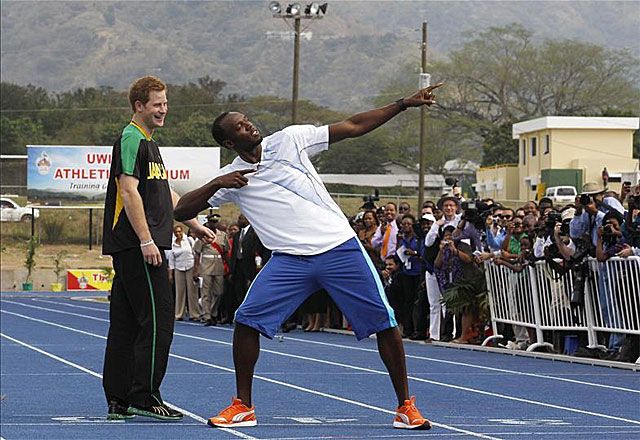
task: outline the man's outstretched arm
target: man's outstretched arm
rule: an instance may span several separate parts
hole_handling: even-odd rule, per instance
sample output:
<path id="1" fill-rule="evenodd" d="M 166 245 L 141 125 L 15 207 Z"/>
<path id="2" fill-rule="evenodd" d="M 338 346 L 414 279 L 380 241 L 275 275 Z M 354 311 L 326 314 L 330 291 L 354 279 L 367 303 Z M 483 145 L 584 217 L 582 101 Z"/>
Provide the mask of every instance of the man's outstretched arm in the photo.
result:
<path id="1" fill-rule="evenodd" d="M 329 143 L 331 144 L 349 138 L 359 137 L 369 132 L 382 125 L 408 107 L 419 107 L 423 105 L 429 106 L 435 103 L 435 98 L 432 91 L 444 84 L 441 83 L 420 90 L 412 96 L 402 99 L 401 103 L 395 102 L 383 107 L 356 114 L 343 121 L 329 125 Z"/>
<path id="2" fill-rule="evenodd" d="M 208 201 L 219 189 L 226 188 L 240 188 L 248 184 L 248 178 L 244 175 L 256 171 L 255 169 L 246 169 L 219 176 L 209 182 L 201 187 L 187 193 L 180 198 L 174 210 L 174 218 L 178 221 L 183 222 L 194 218 L 200 212 L 209 207 Z"/>

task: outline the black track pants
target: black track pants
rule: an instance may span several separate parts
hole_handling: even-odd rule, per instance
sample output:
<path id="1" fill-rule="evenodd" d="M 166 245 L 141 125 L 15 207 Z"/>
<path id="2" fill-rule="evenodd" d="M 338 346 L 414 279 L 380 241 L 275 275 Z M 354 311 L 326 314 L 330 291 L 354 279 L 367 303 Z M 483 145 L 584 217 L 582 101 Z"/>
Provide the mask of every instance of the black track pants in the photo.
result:
<path id="1" fill-rule="evenodd" d="M 103 378 L 103 385 L 107 401 L 115 400 L 125 404 L 146 407 L 162 403 L 159 387 L 165 375 L 174 326 L 174 300 L 167 272 L 167 264 L 162 251 L 163 261 L 161 266 L 155 267 L 145 263 L 140 248 L 134 248 L 112 255 L 115 274 L 111 291 L 110 314 L 110 324 L 105 355 Z"/>

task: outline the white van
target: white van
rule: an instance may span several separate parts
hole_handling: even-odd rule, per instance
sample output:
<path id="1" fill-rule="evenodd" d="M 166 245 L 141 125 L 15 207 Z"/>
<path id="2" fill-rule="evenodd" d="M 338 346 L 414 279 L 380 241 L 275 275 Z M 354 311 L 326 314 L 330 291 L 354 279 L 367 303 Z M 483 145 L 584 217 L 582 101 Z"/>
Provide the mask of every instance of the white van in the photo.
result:
<path id="1" fill-rule="evenodd" d="M 547 188 L 545 192 L 545 196 L 551 199 L 554 204 L 565 204 L 574 203 L 575 199 L 577 195 L 577 191 L 575 187 L 571 186 L 556 186 Z"/>

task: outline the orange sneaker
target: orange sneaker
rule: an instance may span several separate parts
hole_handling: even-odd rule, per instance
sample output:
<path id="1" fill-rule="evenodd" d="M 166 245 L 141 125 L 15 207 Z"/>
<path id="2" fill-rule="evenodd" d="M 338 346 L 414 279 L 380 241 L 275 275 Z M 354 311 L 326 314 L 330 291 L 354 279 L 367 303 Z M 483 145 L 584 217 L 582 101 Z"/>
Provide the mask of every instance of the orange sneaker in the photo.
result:
<path id="1" fill-rule="evenodd" d="M 393 424 L 393 428 L 406 429 L 427 430 L 431 428 L 431 424 L 429 420 L 423 417 L 415 405 L 415 398 L 413 395 L 409 400 L 405 400 L 403 405 L 397 408 Z"/>
<path id="2" fill-rule="evenodd" d="M 255 414 L 254 407 L 249 408 L 239 399 L 234 397 L 231 405 L 223 410 L 218 415 L 208 419 L 208 425 L 212 427 L 249 427 L 257 425 L 257 420 Z"/>

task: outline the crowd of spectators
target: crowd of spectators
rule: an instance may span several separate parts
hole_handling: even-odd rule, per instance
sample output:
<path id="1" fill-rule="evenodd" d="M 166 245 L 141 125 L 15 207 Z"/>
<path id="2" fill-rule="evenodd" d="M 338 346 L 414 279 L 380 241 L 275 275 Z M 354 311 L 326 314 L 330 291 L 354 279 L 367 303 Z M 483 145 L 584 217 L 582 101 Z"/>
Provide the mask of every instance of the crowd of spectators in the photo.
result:
<path id="1" fill-rule="evenodd" d="M 640 191 L 624 184 L 621 193 L 609 192 L 601 183 L 587 183 L 573 203 L 558 208 L 549 198 L 527 202 L 521 206 L 505 206 L 490 199 L 466 201 L 457 190 L 436 200 L 426 200 L 416 213 L 407 202 L 376 205 L 377 199 L 370 197 L 357 213 L 349 217 L 350 223 L 379 274 L 390 305 L 394 310 L 403 338 L 427 342 L 440 341 L 462 344 L 479 343 L 490 333 L 489 317 L 481 305 L 486 286 L 483 270 L 486 260 L 504 266 L 516 274 L 537 261 L 544 260 L 558 273 L 576 277 L 578 288 L 587 255 L 603 262 L 612 257 L 640 256 Z M 242 214 L 236 222 L 228 225 L 216 214 L 209 216 L 206 225 L 216 232 L 217 241 L 212 245 L 182 237 L 182 231 L 175 230 L 173 249 L 167 252 L 176 292 L 176 319 L 183 319 L 187 305 L 189 319 L 199 321 L 208 326 L 231 323 L 236 309 L 243 300 L 252 281 L 270 255 Z M 284 333 L 299 327 L 305 331 L 318 331 L 324 328 L 349 329 L 349 323 L 344 319 L 326 291 L 319 291 L 310 297 L 283 326 Z M 638 352 L 638 338 L 619 334 L 599 334 L 609 349 L 608 358 L 629 361 Z M 528 328 L 512 325 L 500 327 L 507 348 L 525 349 L 535 341 L 536 334 Z M 610 273 L 600 268 L 597 279 L 600 304 L 605 324 L 617 318 L 606 308 Z M 563 304 L 583 304 L 579 287 Z M 192 249 L 192 259 L 186 258 L 187 248 Z"/>

